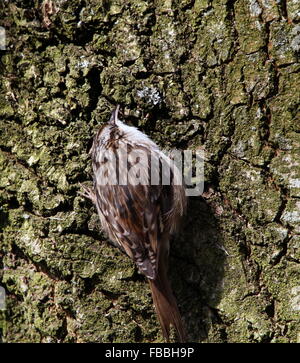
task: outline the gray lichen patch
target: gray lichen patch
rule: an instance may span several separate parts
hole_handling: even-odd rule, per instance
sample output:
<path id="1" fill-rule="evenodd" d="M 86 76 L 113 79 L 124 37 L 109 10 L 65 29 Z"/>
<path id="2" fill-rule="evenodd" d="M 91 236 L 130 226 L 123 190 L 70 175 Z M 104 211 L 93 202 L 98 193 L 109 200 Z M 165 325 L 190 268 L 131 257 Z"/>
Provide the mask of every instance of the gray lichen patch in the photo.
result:
<path id="1" fill-rule="evenodd" d="M 300 165 L 299 152 L 300 148 L 298 149 L 294 147 L 288 151 L 279 151 L 277 156 L 272 160 L 271 167 L 273 174 L 276 178 L 278 184 L 283 186 L 289 190 L 291 196 L 298 197 L 300 196 Z"/>
<path id="2" fill-rule="evenodd" d="M 284 212 L 283 213 L 281 218 L 282 222 L 295 228 L 296 233 L 299 233 L 300 229 L 300 201 L 296 200 L 290 200 L 288 202 Z"/>

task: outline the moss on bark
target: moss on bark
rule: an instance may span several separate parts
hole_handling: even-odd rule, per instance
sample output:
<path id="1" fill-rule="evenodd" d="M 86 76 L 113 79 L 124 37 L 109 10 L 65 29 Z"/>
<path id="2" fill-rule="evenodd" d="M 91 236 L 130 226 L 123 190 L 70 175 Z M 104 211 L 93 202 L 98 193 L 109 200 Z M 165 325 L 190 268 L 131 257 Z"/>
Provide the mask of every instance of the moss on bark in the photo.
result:
<path id="1" fill-rule="evenodd" d="M 141 128 L 163 148 L 204 148 L 206 157 L 206 189 L 202 198 L 191 198 L 182 232 L 172 243 L 170 275 L 191 341 L 230 342 L 295 342 L 299 336 L 300 287 L 299 248 L 300 203 L 299 72 L 300 29 L 297 1 L 222 0 L 116 1 L 13 0 L 0 5 L 0 25 L 6 30 L 6 49 L 1 51 L 0 106 L 0 269 L 0 285 L 6 289 L 6 309 L 0 313 L 0 332 L 4 342 L 163 342 L 153 308 L 147 283 L 129 259 L 109 244 L 99 228 L 96 212 L 91 204 L 78 195 L 79 183 L 92 179 L 88 153 L 92 137 L 99 124 L 106 121 L 113 104 L 121 103 L 127 121 Z"/>

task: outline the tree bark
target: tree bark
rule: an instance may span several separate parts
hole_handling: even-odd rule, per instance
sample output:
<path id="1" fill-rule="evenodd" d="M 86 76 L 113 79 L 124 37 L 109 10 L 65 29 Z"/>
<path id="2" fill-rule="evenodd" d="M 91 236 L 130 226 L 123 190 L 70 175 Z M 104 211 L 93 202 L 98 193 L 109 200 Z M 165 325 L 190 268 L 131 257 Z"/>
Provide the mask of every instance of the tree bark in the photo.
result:
<path id="1" fill-rule="evenodd" d="M 173 241 L 170 256 L 170 277 L 189 335 L 189 342 L 295 342 L 300 339 L 299 322 L 300 300 L 300 193 L 299 52 L 300 48 L 299 1 L 251 0 L 218 0 L 116 1 L 14 0 L 0 4 L 0 25 L 5 32 L 5 47 L 1 49 L 0 130 L 0 239 L 0 284 L 6 291 L 6 308 L 0 312 L 0 331 L 4 342 L 163 342 L 154 312 L 148 285 L 128 257 L 108 243 L 100 228 L 95 208 L 78 194 L 79 183 L 91 181 L 91 167 L 88 153 L 96 127 L 107 121 L 114 104 L 121 104 L 126 122 L 138 126 L 163 148 L 203 149 L 205 153 L 205 194 L 191 198 L 182 231 Z"/>

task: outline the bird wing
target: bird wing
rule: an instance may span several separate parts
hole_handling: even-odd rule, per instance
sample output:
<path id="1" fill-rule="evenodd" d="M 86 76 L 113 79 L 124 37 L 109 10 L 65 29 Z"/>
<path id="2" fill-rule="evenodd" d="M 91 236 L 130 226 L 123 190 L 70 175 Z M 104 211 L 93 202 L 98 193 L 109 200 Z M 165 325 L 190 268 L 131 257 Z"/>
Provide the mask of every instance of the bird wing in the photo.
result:
<path id="1" fill-rule="evenodd" d="M 129 158 L 127 168 L 129 171 L 127 185 L 103 185 L 95 180 L 96 205 L 99 213 L 103 215 L 106 221 L 107 231 L 111 239 L 115 240 L 137 264 L 141 272 L 145 274 L 148 278 L 154 279 L 158 268 L 158 260 L 160 249 L 159 243 L 166 228 L 166 218 L 172 207 L 172 186 L 159 183 L 156 185 L 151 185 L 150 180 L 150 169 L 149 158 L 145 166 L 140 159 L 140 166 Z M 139 173 L 140 180 L 145 183 L 136 185 L 133 179 Z M 141 147 L 136 150 L 136 155 L 140 155 L 145 152 L 145 148 Z M 148 171 L 146 176 L 140 174 Z M 159 160 L 159 155 L 154 156 Z"/>

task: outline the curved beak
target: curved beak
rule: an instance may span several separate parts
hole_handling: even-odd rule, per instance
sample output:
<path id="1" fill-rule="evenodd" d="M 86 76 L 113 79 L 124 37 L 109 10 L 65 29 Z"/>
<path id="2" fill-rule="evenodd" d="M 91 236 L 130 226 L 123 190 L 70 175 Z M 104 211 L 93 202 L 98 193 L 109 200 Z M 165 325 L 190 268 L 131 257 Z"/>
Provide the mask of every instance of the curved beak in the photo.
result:
<path id="1" fill-rule="evenodd" d="M 118 119 L 118 114 L 120 106 L 119 103 L 114 110 L 112 112 L 109 122 L 110 124 L 115 125 Z"/>

